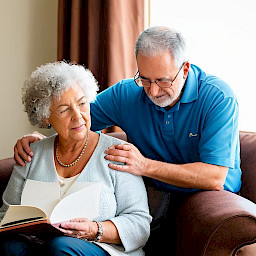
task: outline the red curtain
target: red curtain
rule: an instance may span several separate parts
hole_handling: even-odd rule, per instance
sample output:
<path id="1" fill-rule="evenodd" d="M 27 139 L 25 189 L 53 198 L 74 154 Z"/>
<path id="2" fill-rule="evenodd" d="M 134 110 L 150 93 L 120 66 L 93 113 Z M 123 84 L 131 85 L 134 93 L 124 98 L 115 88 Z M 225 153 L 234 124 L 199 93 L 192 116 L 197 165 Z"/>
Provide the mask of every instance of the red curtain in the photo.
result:
<path id="1" fill-rule="evenodd" d="M 90 69 L 100 84 L 100 91 L 124 78 L 132 77 L 136 71 L 136 65 L 134 53 L 134 45 L 137 37 L 144 28 L 144 0 L 59 0 L 58 19 L 58 60 L 74 61 L 85 66 Z"/>

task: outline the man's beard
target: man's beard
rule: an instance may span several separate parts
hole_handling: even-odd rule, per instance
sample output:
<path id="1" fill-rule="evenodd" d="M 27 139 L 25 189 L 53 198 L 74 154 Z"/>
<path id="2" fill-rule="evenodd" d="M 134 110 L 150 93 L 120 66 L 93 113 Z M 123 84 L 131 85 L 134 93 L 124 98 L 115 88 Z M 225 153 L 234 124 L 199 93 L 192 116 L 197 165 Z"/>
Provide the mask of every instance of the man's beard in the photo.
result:
<path id="1" fill-rule="evenodd" d="M 179 86 L 174 94 L 171 96 L 167 94 L 165 96 L 158 98 L 153 96 L 149 94 L 147 94 L 151 101 L 155 104 L 160 107 L 165 107 L 169 106 L 179 98 L 181 94 L 182 89 L 184 84 L 182 83 L 180 83 Z"/>

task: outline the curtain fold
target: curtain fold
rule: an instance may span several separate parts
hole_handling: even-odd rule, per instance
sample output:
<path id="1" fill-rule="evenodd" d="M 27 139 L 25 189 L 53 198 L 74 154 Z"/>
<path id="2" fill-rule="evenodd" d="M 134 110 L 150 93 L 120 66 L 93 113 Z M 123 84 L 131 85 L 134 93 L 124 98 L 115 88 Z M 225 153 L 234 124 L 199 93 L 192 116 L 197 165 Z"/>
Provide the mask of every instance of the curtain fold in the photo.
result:
<path id="1" fill-rule="evenodd" d="M 136 65 L 134 53 L 134 44 L 139 34 L 144 28 L 144 0 L 59 0 L 58 19 L 58 60 L 72 61 L 84 65 L 91 70 L 98 81 L 100 86 L 100 91 L 104 89 L 124 78 L 132 77 L 136 71 Z"/>

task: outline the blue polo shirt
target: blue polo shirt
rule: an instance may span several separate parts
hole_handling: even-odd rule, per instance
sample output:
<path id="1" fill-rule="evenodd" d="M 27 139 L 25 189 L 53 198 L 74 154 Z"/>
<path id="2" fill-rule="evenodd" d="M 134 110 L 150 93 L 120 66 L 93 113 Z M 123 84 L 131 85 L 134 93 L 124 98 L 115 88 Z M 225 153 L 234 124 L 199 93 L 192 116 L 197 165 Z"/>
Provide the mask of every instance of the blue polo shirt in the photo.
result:
<path id="1" fill-rule="evenodd" d="M 224 189 L 233 192 L 238 192 L 241 186 L 240 151 L 238 123 L 238 104 L 235 96 L 229 85 L 217 77 L 207 74 L 195 65 L 191 65 L 188 76 L 186 80 L 181 99 L 171 109 L 167 110 L 154 104 L 148 97 L 142 88 L 137 86 L 132 79 L 125 79 L 112 86 L 98 95 L 94 103 L 91 103 L 92 130 L 100 130 L 109 126 L 117 125 L 126 133 L 133 143 L 145 157 L 152 159 L 169 163 L 180 164 L 200 162 L 229 167 Z M 157 180 L 153 180 L 160 189 L 171 191 L 173 190 L 186 192 L 195 191 L 192 189 L 180 188 Z"/>

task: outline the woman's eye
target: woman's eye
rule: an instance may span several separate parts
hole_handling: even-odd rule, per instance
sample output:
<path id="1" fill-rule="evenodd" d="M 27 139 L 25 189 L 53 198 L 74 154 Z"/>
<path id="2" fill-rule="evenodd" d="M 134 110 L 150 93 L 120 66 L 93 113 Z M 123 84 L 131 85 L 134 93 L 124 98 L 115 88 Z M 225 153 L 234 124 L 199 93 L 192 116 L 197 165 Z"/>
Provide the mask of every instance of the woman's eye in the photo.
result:
<path id="1" fill-rule="evenodd" d="M 80 108 L 81 107 L 84 107 L 86 104 L 86 102 L 83 102 L 79 103 Z"/>
<path id="2" fill-rule="evenodd" d="M 66 109 L 64 109 L 60 112 L 61 114 L 65 113 L 68 109 L 67 107 Z"/>

